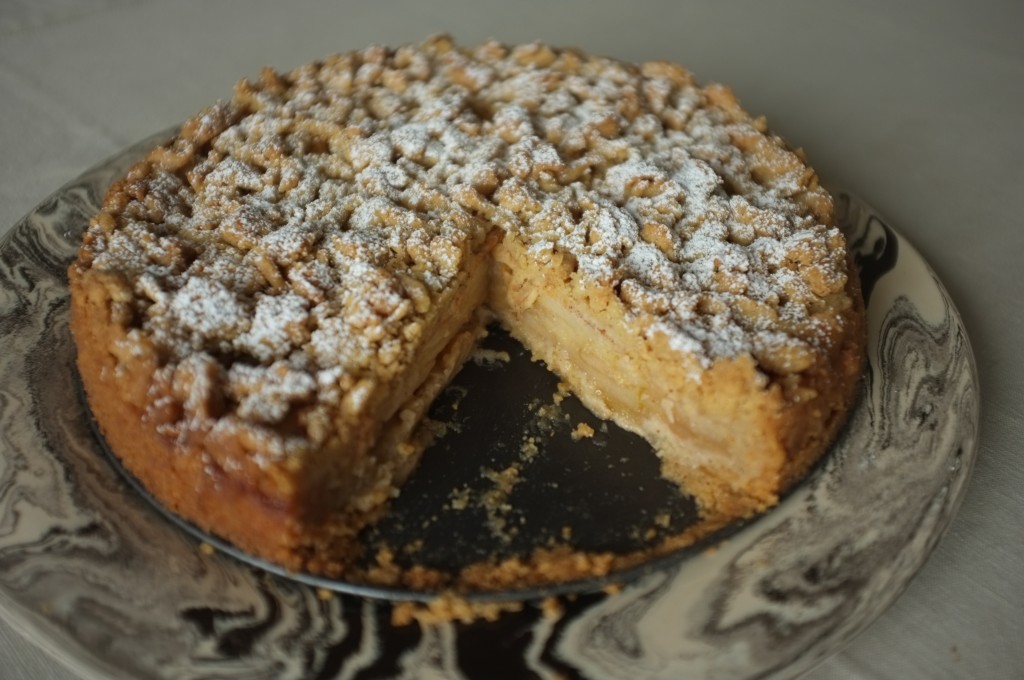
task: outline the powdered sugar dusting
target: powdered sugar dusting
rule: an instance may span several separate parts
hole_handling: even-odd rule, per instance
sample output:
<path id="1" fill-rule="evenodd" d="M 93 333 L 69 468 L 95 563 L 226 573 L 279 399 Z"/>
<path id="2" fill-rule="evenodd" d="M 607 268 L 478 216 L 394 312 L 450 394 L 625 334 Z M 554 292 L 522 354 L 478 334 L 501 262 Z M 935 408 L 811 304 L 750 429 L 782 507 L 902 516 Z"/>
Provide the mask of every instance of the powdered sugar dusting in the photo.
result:
<path id="1" fill-rule="evenodd" d="M 800 360 L 821 338 L 823 300 L 841 293 L 846 283 L 844 242 L 829 222 L 831 203 L 803 162 L 742 112 L 723 88 L 701 88 L 680 68 L 657 62 L 636 67 L 537 44 L 510 49 L 493 42 L 462 51 L 443 38 L 396 51 L 375 47 L 239 86 L 232 104 L 213 107 L 185 125 L 180 138 L 156 152 L 115 191 L 91 229 L 84 254 L 92 268 L 131 280 L 129 323 L 155 344 L 170 369 L 201 353 L 224 366 L 217 391 L 234 418 L 269 426 L 302 409 L 311 423 L 311 402 L 346 404 L 356 413 L 371 381 L 394 376 L 413 355 L 435 301 L 458 284 L 469 253 L 480 248 L 493 227 L 515 234 L 541 259 L 559 251 L 575 262 L 581 282 L 614 290 L 641 332 L 660 335 L 704 363 L 751 353 L 768 372 L 799 371 Z"/>

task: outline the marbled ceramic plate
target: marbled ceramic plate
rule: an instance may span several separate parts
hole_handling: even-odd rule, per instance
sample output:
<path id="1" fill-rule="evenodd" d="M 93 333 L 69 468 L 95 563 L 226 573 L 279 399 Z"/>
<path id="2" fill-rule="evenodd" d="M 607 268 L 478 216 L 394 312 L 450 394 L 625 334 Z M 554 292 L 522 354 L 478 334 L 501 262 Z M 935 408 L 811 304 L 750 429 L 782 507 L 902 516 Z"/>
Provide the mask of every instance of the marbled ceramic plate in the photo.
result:
<path id="1" fill-rule="evenodd" d="M 978 412 L 977 375 L 962 322 L 939 281 L 911 246 L 858 199 L 839 193 L 842 221 L 859 263 L 868 305 L 869 361 L 861 400 L 848 426 L 821 466 L 774 510 L 716 542 L 713 550 L 683 552 L 630 577 L 619 593 L 585 592 L 565 602 L 560 616 L 545 615 L 535 602 L 494 622 L 394 627 L 389 602 L 345 594 L 323 598 L 314 587 L 197 548 L 196 540 L 152 508 L 115 471 L 96 440 L 77 388 L 70 335 L 65 269 L 107 184 L 157 140 L 151 138 L 86 174 L 51 197 L 6 234 L 0 255 L 0 612 L 85 678 L 295 679 L 326 678 L 794 678 L 837 650 L 877 617 L 897 597 L 939 540 L 961 500 L 974 458 Z"/>

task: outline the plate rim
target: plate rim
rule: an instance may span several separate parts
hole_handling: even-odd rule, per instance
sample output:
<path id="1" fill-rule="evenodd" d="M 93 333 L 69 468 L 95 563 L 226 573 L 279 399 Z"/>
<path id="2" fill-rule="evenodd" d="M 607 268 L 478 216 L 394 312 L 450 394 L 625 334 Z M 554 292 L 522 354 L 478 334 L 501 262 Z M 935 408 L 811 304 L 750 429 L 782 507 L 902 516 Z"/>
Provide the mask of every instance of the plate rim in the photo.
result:
<path id="1" fill-rule="evenodd" d="M 947 533 L 968 489 L 977 457 L 981 402 L 977 364 L 963 320 L 948 290 L 923 256 L 903 234 L 894 229 L 858 196 L 847 191 L 832 189 L 838 203 L 844 200 L 879 219 L 897 239 L 902 257 L 909 256 L 923 266 L 947 307 L 961 333 L 964 344 L 964 369 L 969 374 L 974 396 L 968 445 L 960 455 L 961 467 L 949 475 L 960 477 L 957 492 L 947 501 L 945 518 L 939 529 L 930 536 L 930 543 L 917 564 L 877 613 L 862 620 L 851 638 L 868 626 L 898 598 Z M 0 611 L 4 611 L 14 630 L 74 672 L 96 680 L 109 677 L 130 677 L 124 669 L 112 666 L 83 646 L 81 640 L 40 613 L 28 609 L 7 591 L 7 584 L 0 578 Z M 113 165 L 124 163 L 126 167 L 147 149 L 172 136 L 177 126 L 149 136 L 95 165 L 48 196 L 4 233 L 0 241 L 0 254 L 7 254 L 13 241 L 29 228 L 32 220 L 49 206 L 86 184 L 92 176 L 104 172 Z M 657 560 L 658 566 L 645 570 L 636 577 L 642 578 L 671 569 L 689 558 L 672 553 Z M 737 533 L 747 532 L 753 525 L 772 515 L 770 511 L 737 528 Z M 818 661 L 823 660 L 850 641 L 846 640 L 840 647 L 831 650 Z M 822 474 L 819 467 L 807 477 Z M 806 648 L 801 657 L 812 651 Z M 795 666 L 800 658 L 791 660 Z M 0 334 L 7 334 L 1 327 Z"/>

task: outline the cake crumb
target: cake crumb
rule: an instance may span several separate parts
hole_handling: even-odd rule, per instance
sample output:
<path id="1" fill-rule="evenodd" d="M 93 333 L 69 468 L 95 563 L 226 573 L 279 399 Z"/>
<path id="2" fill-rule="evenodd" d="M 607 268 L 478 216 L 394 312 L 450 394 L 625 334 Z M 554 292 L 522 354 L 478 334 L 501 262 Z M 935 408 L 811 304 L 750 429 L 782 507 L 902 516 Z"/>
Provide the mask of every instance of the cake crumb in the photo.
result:
<path id="1" fill-rule="evenodd" d="M 556 620 L 562 617 L 564 613 L 564 607 L 561 601 L 556 597 L 546 597 L 541 603 L 540 607 L 543 617 L 549 620 Z"/>
<path id="2" fill-rule="evenodd" d="M 471 623 L 478 620 L 495 621 L 503 614 L 521 611 L 524 605 L 521 601 L 499 602 L 473 602 L 455 593 L 445 593 L 425 602 L 403 602 L 395 604 L 392 609 L 391 621 L 394 626 L 406 626 L 415 622 L 425 627 L 454 622 Z"/>
<path id="3" fill-rule="evenodd" d="M 595 434 L 595 429 L 589 424 L 581 421 L 576 427 L 571 434 L 572 441 L 578 441 L 585 438 L 592 438 Z"/>
<path id="4" fill-rule="evenodd" d="M 508 352 L 503 350 L 496 350 L 479 347 L 470 354 L 470 358 L 476 365 L 492 365 L 498 363 L 509 363 L 511 358 Z"/>
<path id="5" fill-rule="evenodd" d="M 424 540 L 421 538 L 412 541 L 404 546 L 401 551 L 407 555 L 413 555 L 422 551 L 425 545 Z"/>
<path id="6" fill-rule="evenodd" d="M 469 506 L 471 495 L 469 488 L 465 486 L 452 490 L 449 495 L 449 507 L 453 510 L 459 511 L 464 510 Z"/>
<path id="7" fill-rule="evenodd" d="M 620 593 L 623 588 L 622 584 L 618 583 L 609 583 L 602 588 L 602 592 L 608 595 L 615 595 Z"/>

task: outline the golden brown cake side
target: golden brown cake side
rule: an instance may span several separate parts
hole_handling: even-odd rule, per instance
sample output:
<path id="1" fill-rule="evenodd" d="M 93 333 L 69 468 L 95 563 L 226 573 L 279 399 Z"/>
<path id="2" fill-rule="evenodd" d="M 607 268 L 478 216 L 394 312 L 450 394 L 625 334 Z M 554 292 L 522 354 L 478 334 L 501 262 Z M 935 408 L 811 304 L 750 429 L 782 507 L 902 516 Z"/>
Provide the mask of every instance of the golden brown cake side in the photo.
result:
<path id="1" fill-rule="evenodd" d="M 114 305 L 110 292 L 99 277 L 83 277 L 74 268 L 71 273 L 72 307 L 72 326 L 78 351 L 77 363 L 93 414 L 109 446 L 148 490 L 172 511 L 230 538 L 240 546 L 286 566 L 295 566 L 294 548 L 298 529 L 289 510 L 290 486 L 287 480 L 279 480 L 284 489 L 269 489 L 274 480 L 256 470 L 233 470 L 230 475 L 213 463 L 204 451 L 160 434 L 151 423 L 149 393 L 153 373 L 159 367 L 155 353 L 144 353 L 133 348 L 130 357 L 118 357 L 112 349 L 125 345 L 125 329 L 109 319 Z"/>
<path id="2" fill-rule="evenodd" d="M 355 478 L 349 469 L 338 476 L 333 468 L 355 457 L 352 452 L 326 448 L 318 453 L 329 459 L 311 470 L 259 465 L 243 447 L 251 447 L 252 454 L 264 454 L 273 444 L 264 432 L 249 432 L 232 439 L 221 437 L 213 444 L 207 437 L 209 424 L 204 422 L 185 437 L 167 437 L 154 424 L 152 375 L 158 370 L 158 357 L 126 338 L 126 329 L 111 320 L 111 288 L 104 284 L 103 277 L 85 276 L 73 268 L 70 283 L 75 299 L 71 321 L 78 351 L 77 363 L 94 417 L 109 445 L 135 477 L 169 509 L 207 530 L 228 538 L 240 548 L 291 569 L 313 569 L 321 573 L 340 573 L 346 559 L 359 551 L 351 542 L 356 530 L 378 517 L 391 493 L 411 472 L 424 446 L 429 443 L 416 428 L 435 397 L 443 390 L 478 342 L 484 324 L 477 318 L 470 319 L 439 354 L 427 377 L 388 422 L 383 423 L 376 445 L 366 452 L 367 470 Z M 317 500 L 317 494 L 351 493 L 357 479 L 361 501 L 341 505 L 330 500 Z M 336 480 L 351 480 L 346 491 L 331 485 Z M 324 481 L 322 490 L 313 489 L 309 484 Z M 117 356 L 122 347 L 130 356 Z M 248 439 L 263 435 L 263 442 Z M 317 466 L 305 459 L 304 466 Z"/>

